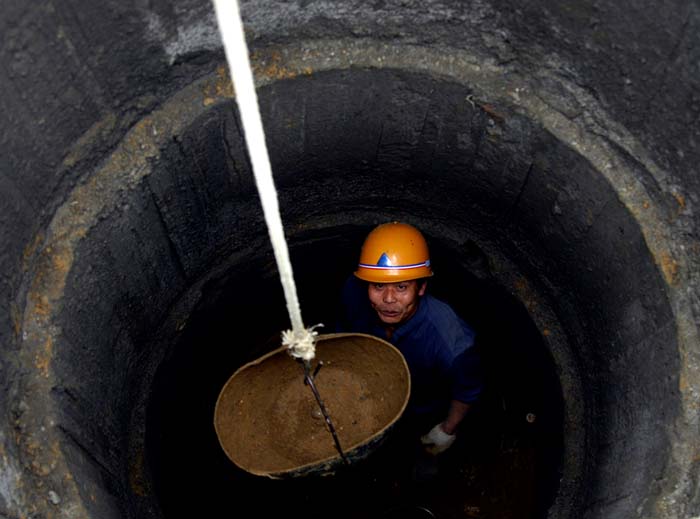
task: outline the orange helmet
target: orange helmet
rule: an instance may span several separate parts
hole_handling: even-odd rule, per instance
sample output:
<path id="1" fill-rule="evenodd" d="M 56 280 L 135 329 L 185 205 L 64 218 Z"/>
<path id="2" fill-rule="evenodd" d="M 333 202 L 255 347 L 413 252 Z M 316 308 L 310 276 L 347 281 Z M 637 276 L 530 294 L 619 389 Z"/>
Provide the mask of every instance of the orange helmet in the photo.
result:
<path id="1" fill-rule="evenodd" d="M 433 275 L 430 265 L 429 253 L 426 241 L 418 229 L 408 224 L 396 222 L 392 222 L 379 225 L 368 234 L 362 247 L 358 267 L 354 274 L 357 278 L 374 283 L 391 283 L 429 277 Z"/>

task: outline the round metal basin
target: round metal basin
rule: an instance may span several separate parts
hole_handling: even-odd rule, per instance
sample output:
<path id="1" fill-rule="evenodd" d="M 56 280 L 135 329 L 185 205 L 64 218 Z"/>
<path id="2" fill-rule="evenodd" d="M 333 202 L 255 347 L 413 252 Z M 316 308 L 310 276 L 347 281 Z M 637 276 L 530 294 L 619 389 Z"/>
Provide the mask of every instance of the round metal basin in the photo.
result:
<path id="1" fill-rule="evenodd" d="M 335 445 L 334 440 L 311 389 L 305 384 L 303 367 L 282 347 L 239 368 L 224 385 L 216 403 L 214 422 L 220 444 L 231 461 L 242 469 L 253 474 L 279 479 L 315 474 L 326 475 L 333 473 L 345 463 Z M 410 374 L 402 354 L 391 344 L 375 337 L 363 334 L 325 334 L 318 337 L 313 365 L 323 362 L 314 380 L 334 427 L 343 453 L 348 462 L 353 463 L 366 457 L 380 445 L 404 411 L 410 394 Z"/>

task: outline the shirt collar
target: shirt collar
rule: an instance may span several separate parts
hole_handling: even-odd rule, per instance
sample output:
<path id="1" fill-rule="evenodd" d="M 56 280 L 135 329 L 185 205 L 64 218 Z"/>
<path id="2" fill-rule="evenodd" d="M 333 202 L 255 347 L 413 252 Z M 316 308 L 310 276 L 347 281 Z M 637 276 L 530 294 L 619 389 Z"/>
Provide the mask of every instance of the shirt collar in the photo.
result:
<path id="1" fill-rule="evenodd" d="M 392 337 L 397 340 L 407 334 L 416 329 L 425 318 L 427 311 L 426 299 L 427 295 L 419 296 L 418 307 L 413 316 L 407 321 L 395 329 Z"/>

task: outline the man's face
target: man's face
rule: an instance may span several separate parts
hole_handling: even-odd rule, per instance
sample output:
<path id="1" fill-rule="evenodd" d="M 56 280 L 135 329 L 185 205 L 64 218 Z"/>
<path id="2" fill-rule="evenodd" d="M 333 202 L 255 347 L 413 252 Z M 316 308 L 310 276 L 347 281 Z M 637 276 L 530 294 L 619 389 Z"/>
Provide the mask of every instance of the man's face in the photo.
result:
<path id="1" fill-rule="evenodd" d="M 424 294 L 426 287 L 426 283 L 415 280 L 406 281 L 391 283 L 369 283 L 368 288 L 368 294 L 370 302 L 382 322 L 391 325 L 397 325 L 403 323 L 413 316 L 417 309 L 420 296 Z"/>

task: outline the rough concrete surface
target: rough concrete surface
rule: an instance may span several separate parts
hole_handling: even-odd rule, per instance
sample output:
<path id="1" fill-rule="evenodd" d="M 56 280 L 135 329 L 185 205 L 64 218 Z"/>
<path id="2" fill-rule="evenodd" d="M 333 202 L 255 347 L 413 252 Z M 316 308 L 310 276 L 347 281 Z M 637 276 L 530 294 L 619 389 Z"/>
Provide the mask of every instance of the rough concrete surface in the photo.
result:
<path id="1" fill-rule="evenodd" d="M 312 317 L 329 317 L 329 293 L 351 266 L 357 238 L 370 226 L 387 219 L 406 219 L 424 230 L 450 279 L 477 280 L 517 301 L 538 335 L 524 347 L 536 373 L 554 378 L 543 406 L 551 414 L 563 454 L 545 480 L 553 495 L 536 511 L 542 518 L 685 518 L 700 516 L 698 416 L 699 239 L 700 6 L 691 1 L 562 2 L 411 0 L 252 0 L 241 3 L 288 241 L 299 264 L 303 306 Z M 184 382 L 163 369 L 172 358 L 219 364 L 222 374 L 250 359 L 285 322 L 274 267 L 210 4 L 198 0 L 93 3 L 79 0 L 68 3 L 2 1 L 0 60 L 0 273 L 0 516 L 45 518 L 169 517 L 168 494 L 151 440 L 159 393 Z M 244 328 L 262 311 L 270 320 L 225 351 L 195 341 L 206 333 L 193 316 L 217 313 L 240 284 L 251 303 L 229 318 L 233 327 Z M 458 304 L 464 293 L 436 275 L 435 287 Z M 493 346 L 503 359 L 515 358 L 515 342 Z M 218 385 L 220 376 L 195 376 L 194 386 Z M 251 279 L 259 279 L 268 290 L 261 295 Z"/>

